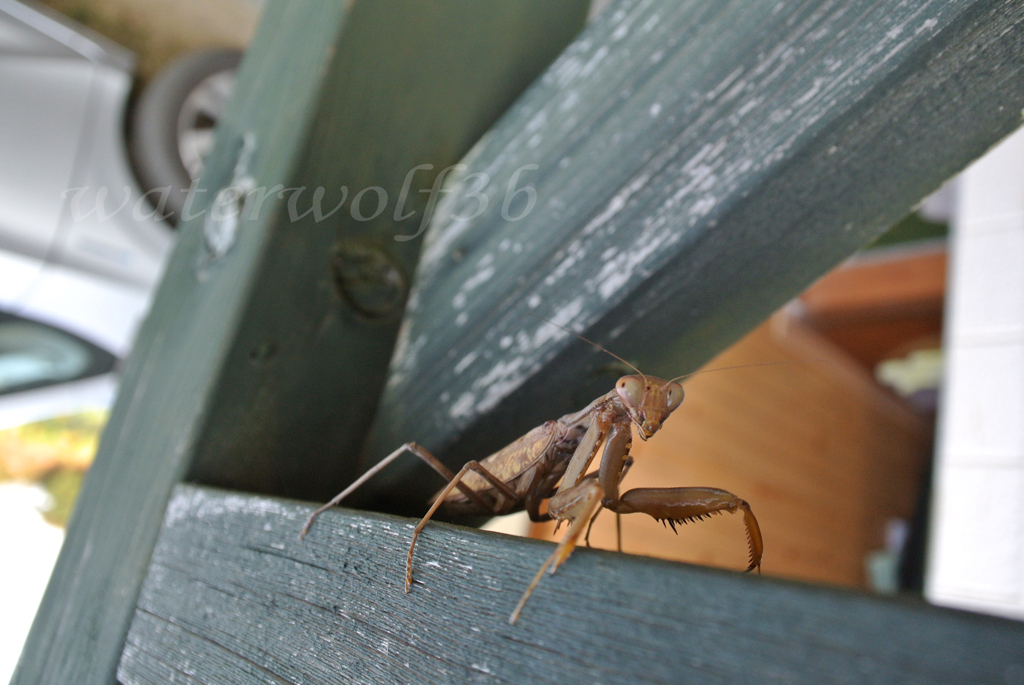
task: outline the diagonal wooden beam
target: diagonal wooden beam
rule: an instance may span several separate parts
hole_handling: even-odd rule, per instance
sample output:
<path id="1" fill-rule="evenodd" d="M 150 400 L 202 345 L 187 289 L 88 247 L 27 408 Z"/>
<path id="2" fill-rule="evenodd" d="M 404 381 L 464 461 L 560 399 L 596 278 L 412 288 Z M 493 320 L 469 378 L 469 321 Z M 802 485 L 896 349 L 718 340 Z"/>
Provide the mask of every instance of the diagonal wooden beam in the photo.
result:
<path id="1" fill-rule="evenodd" d="M 692 371 L 908 211 L 914 204 L 1020 124 L 1024 98 L 1024 5 L 1012 0 L 906 0 L 890 3 L 819 0 L 655 3 L 619 1 L 601 14 L 469 156 L 465 179 L 437 214 L 427 239 L 386 390 L 365 453 L 366 466 L 407 440 L 419 441 L 453 466 L 487 454 L 544 421 L 577 409 L 611 387 L 619 370 L 604 356 L 537 317 L 561 323 L 639 364 L 645 372 L 669 377 Z M 425 502 L 435 482 L 412 460 L 383 474 L 365 495 L 390 505 Z"/>

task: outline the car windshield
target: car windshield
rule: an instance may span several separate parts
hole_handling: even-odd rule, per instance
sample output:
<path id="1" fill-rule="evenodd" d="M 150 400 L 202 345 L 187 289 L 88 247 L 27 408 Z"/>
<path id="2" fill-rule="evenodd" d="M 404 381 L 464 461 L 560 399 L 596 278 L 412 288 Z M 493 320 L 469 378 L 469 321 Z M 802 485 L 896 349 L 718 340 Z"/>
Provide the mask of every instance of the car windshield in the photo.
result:
<path id="1" fill-rule="evenodd" d="M 43 324 L 19 318 L 0 319 L 0 394 L 67 381 L 91 375 L 96 372 L 99 365 L 106 366 L 97 356 L 111 357 L 101 350 L 81 339 Z"/>

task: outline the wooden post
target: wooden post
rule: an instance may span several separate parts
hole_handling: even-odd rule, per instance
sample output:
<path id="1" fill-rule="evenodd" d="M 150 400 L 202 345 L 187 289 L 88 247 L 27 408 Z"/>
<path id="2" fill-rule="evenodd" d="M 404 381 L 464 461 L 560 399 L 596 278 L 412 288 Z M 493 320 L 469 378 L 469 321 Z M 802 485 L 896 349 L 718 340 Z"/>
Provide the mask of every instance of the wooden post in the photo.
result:
<path id="1" fill-rule="evenodd" d="M 217 133 L 217 145 L 191 211 L 199 215 L 185 226 L 150 315 L 123 374 L 121 391 L 96 459 L 83 487 L 62 553 L 14 677 L 14 683 L 110 684 L 170 491 L 183 476 L 242 489 L 323 498 L 355 470 L 354 458 L 377 400 L 418 250 L 417 241 L 396 241 L 396 236 L 416 233 L 433 180 L 445 166 L 456 162 L 583 25 L 587 2 L 444 3 L 410 0 L 387 2 L 283 1 L 270 3 L 238 77 L 234 100 Z M 420 164 L 403 210 L 404 220 L 394 218 L 406 175 Z M 309 211 L 316 188 L 324 188 L 322 219 Z M 348 201 L 334 214 L 342 186 L 347 186 Z M 377 199 L 387 196 L 388 204 L 372 221 Z"/>

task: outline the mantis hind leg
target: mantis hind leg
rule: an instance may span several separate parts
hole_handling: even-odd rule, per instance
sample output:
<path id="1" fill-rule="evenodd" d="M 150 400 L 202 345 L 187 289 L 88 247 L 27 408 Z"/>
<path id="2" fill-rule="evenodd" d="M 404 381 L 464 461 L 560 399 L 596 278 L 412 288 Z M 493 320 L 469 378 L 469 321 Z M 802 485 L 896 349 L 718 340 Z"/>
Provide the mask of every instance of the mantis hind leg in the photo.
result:
<path id="1" fill-rule="evenodd" d="M 484 478 L 502 494 L 511 501 L 521 501 L 521 497 L 513 491 L 503 482 L 474 460 L 465 464 L 461 470 L 451 478 L 447 486 L 438 493 L 429 509 L 414 530 L 407 557 L 405 590 L 408 594 L 412 584 L 412 564 L 415 545 L 423 529 L 453 489 L 457 488 L 480 506 L 482 511 L 490 510 L 495 514 L 499 513 L 498 502 L 486 503 L 478 493 L 461 483 L 462 478 L 470 471 L 474 471 Z"/>
<path id="2" fill-rule="evenodd" d="M 300 539 L 304 538 L 319 515 L 326 510 L 338 504 L 380 471 L 404 453 L 408 452 L 416 456 L 434 469 L 441 477 L 450 482 L 456 480 L 455 474 L 443 464 L 427 450 L 415 442 L 408 442 L 399 447 L 367 471 L 344 490 L 311 514 L 300 532 Z M 484 511 L 492 507 L 482 499 L 480 495 L 467 486 L 459 484 L 459 490 Z"/>
<path id="3" fill-rule="evenodd" d="M 426 449 L 414 442 L 404 444 L 387 456 L 366 472 L 344 490 L 311 514 L 300 533 L 300 539 L 304 538 L 319 515 L 329 508 L 336 505 L 397 458 L 407 451 L 418 457 L 433 468 L 436 472 L 448 481 L 448 485 L 437 495 L 428 511 L 415 528 L 408 552 L 405 587 L 406 593 L 410 589 L 412 581 L 412 559 L 416 542 L 423 528 L 453 489 L 457 488 L 483 512 L 490 511 L 498 514 L 498 505 L 496 501 L 487 501 L 480 493 L 460 481 L 468 471 L 474 471 L 483 477 L 508 500 L 517 502 L 523 499 L 504 483 L 476 461 L 470 461 L 455 475 Z"/>
<path id="4" fill-rule="evenodd" d="M 604 506 L 618 513 L 645 513 L 660 521 L 669 523 L 675 531 L 675 524 L 698 520 L 723 511 L 733 512 L 742 511 L 746 529 L 750 559 L 747 571 L 760 570 L 763 548 L 762 538 L 758 524 L 747 502 L 724 490 L 702 487 L 684 488 L 639 488 L 626 492 L 617 500 L 604 502 Z"/>

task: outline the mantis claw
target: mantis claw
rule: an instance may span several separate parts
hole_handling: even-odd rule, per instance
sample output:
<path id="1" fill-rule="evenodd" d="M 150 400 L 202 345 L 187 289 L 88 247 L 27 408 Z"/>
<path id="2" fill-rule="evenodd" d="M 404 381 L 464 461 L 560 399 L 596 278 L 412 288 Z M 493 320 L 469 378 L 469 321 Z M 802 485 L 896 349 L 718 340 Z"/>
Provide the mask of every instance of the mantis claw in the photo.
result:
<path id="1" fill-rule="evenodd" d="M 747 502 L 724 490 L 714 488 L 690 487 L 686 488 L 639 488 L 625 492 L 617 502 L 610 502 L 605 505 L 618 513 L 645 513 L 656 519 L 669 522 L 675 531 L 675 523 L 686 523 L 725 511 L 732 512 L 743 511 L 750 559 L 747 571 L 760 570 L 763 548 L 763 542 L 758 523 Z"/>

